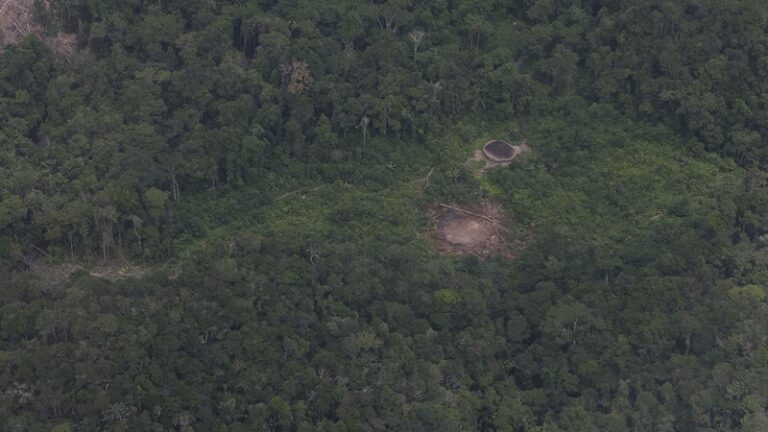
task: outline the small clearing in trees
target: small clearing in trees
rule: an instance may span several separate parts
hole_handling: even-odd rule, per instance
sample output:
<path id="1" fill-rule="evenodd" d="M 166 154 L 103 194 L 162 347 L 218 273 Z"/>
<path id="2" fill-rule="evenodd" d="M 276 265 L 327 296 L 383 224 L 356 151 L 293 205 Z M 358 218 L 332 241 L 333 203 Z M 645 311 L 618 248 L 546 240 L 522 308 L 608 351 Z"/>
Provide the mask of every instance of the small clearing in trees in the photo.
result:
<path id="1" fill-rule="evenodd" d="M 33 0 L 0 0 L 0 47 L 19 42 L 29 35 L 41 35 L 43 32 L 39 25 L 32 20 Z"/>
<path id="2" fill-rule="evenodd" d="M 99 278 L 106 279 L 112 281 L 131 278 L 139 278 L 148 274 L 148 269 L 125 262 L 121 263 L 123 264 L 116 263 L 94 267 L 88 270 L 89 275 Z"/>
<path id="3" fill-rule="evenodd" d="M 5 46 L 17 43 L 29 36 L 35 36 L 44 41 L 49 48 L 69 61 L 76 51 L 77 41 L 74 33 L 66 33 L 60 32 L 52 37 L 45 37 L 45 30 L 33 18 L 34 0 L 0 0 L 0 54 Z M 42 7 L 49 8 L 51 0 L 45 0 Z"/>
<path id="4" fill-rule="evenodd" d="M 52 263 L 47 263 L 41 258 L 26 257 L 28 269 L 24 270 L 19 270 L 12 273 L 11 278 L 22 277 L 22 275 L 30 273 L 34 274 L 38 286 L 42 287 L 46 290 L 51 290 L 61 288 L 65 286 L 71 275 L 79 271 L 83 271 L 92 277 L 112 281 L 135 278 L 140 278 L 148 274 L 149 270 L 143 267 L 136 266 L 126 262 L 120 263 L 115 262 L 105 265 L 86 266 L 76 262 Z"/>
<path id="5" fill-rule="evenodd" d="M 467 209 L 459 206 L 440 203 L 434 206 L 429 206 L 427 210 L 432 220 L 432 239 L 437 250 L 444 254 L 455 255 L 474 255 L 480 257 L 485 257 L 496 255 L 505 258 L 512 258 L 507 246 L 509 234 L 508 230 L 502 225 L 503 220 L 501 208 L 497 203 L 485 202 L 478 208 Z"/>
<path id="6" fill-rule="evenodd" d="M 465 162 L 465 166 L 476 170 L 481 174 L 489 169 L 508 166 L 511 162 L 527 153 L 531 152 L 532 149 L 525 139 L 520 145 L 512 145 L 500 140 L 490 140 L 484 145 L 482 149 L 476 150 L 473 155 Z"/>

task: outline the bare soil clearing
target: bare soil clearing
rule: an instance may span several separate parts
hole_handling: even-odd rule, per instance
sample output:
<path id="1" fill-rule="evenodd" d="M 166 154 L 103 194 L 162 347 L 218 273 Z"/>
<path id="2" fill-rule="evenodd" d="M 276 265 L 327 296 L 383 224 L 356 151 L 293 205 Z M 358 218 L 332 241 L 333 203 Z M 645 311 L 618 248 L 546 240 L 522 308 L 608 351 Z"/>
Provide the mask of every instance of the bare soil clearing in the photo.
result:
<path id="1" fill-rule="evenodd" d="M 455 255 L 473 255 L 481 257 L 486 257 L 494 255 L 508 258 L 512 257 L 507 245 L 511 239 L 509 230 L 502 225 L 503 219 L 501 209 L 497 203 L 485 202 L 478 208 L 466 209 L 455 205 L 443 204 L 428 207 L 427 210 L 432 220 L 433 228 L 431 237 L 437 250 L 444 254 Z"/>
<path id="2" fill-rule="evenodd" d="M 42 29 L 33 21 L 32 16 L 33 0 L 0 0 L 0 47 L 19 42 L 27 36 L 33 34 L 42 34 Z"/>
<path id="3" fill-rule="evenodd" d="M 52 37 L 45 37 L 45 31 L 33 18 L 34 0 L 0 0 L 0 53 L 8 45 L 17 43 L 29 36 L 36 36 L 45 42 L 49 48 L 68 60 L 74 55 L 76 48 L 76 34 L 61 32 Z M 51 2 L 46 0 L 43 5 L 48 8 Z"/>
<path id="4" fill-rule="evenodd" d="M 438 228 L 446 241 L 452 245 L 457 246 L 473 246 L 481 244 L 489 239 L 493 234 L 493 228 L 490 223 L 467 216 L 454 214 L 444 218 L 439 223 Z"/>
<path id="5" fill-rule="evenodd" d="M 135 278 L 139 278 L 147 274 L 148 270 L 142 267 L 133 265 L 129 263 L 117 264 L 107 265 L 92 268 L 88 270 L 89 275 L 99 278 L 106 279 L 113 281 L 122 279 Z"/>
<path id="6" fill-rule="evenodd" d="M 38 276 L 41 286 L 51 288 L 64 284 L 71 275 L 78 271 L 84 271 L 93 277 L 114 281 L 123 279 L 136 278 L 140 278 L 149 273 L 148 269 L 144 267 L 134 265 L 125 261 L 106 264 L 87 266 L 77 262 L 69 262 L 54 264 L 48 264 L 39 257 L 28 263 L 29 268 L 24 273 L 28 272 L 33 273 Z"/>

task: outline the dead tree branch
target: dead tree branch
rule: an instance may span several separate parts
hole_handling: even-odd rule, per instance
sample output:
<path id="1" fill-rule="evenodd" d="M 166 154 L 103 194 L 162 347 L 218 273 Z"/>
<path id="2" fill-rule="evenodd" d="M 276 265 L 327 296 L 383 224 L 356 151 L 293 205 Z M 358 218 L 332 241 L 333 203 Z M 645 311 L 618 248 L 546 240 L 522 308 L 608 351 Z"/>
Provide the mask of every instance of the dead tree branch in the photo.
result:
<path id="1" fill-rule="evenodd" d="M 467 214 L 476 217 L 486 220 L 492 223 L 496 223 L 496 220 L 493 219 L 486 216 L 482 215 L 463 209 L 453 206 L 442 203 L 439 203 L 439 206 L 452 210 Z"/>

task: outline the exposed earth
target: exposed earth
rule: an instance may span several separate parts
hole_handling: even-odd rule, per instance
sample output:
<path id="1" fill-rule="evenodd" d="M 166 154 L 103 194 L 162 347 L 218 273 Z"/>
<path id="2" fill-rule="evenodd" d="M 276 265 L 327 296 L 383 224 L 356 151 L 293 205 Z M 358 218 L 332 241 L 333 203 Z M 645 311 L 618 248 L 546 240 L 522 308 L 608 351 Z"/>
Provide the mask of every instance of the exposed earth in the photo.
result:
<path id="1" fill-rule="evenodd" d="M 478 208 L 466 209 L 454 205 L 442 204 L 428 207 L 427 211 L 432 220 L 433 226 L 432 236 L 436 249 L 442 253 L 453 255 L 472 255 L 483 257 L 495 255 L 507 258 L 512 258 L 507 246 L 510 240 L 508 229 L 504 227 L 501 209 L 497 203 L 485 202 Z"/>
<path id="2" fill-rule="evenodd" d="M 51 37 L 45 37 L 45 29 L 35 22 L 33 16 L 34 0 L 0 0 L 0 52 L 8 45 L 17 43 L 29 36 L 36 36 L 45 42 L 49 48 L 69 61 L 76 51 L 77 40 L 75 34 L 60 32 Z M 45 8 L 50 7 L 50 1 L 46 0 L 42 3 Z"/>
<path id="3" fill-rule="evenodd" d="M 493 234 L 494 229 L 491 224 L 478 218 L 462 215 L 454 213 L 445 216 L 439 221 L 438 229 L 445 240 L 452 245 L 457 246 L 470 246 L 479 245 L 487 241 Z"/>

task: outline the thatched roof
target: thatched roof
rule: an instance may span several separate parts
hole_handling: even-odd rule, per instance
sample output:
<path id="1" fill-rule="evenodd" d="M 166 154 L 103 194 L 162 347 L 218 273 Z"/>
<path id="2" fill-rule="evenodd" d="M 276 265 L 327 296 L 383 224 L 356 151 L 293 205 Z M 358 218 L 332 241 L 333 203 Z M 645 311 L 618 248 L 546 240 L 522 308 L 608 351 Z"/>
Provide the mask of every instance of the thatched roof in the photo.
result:
<path id="1" fill-rule="evenodd" d="M 515 157 L 517 152 L 515 148 L 507 142 L 499 140 L 491 140 L 484 145 L 482 150 L 485 156 L 492 161 L 501 162 L 510 161 Z"/>

